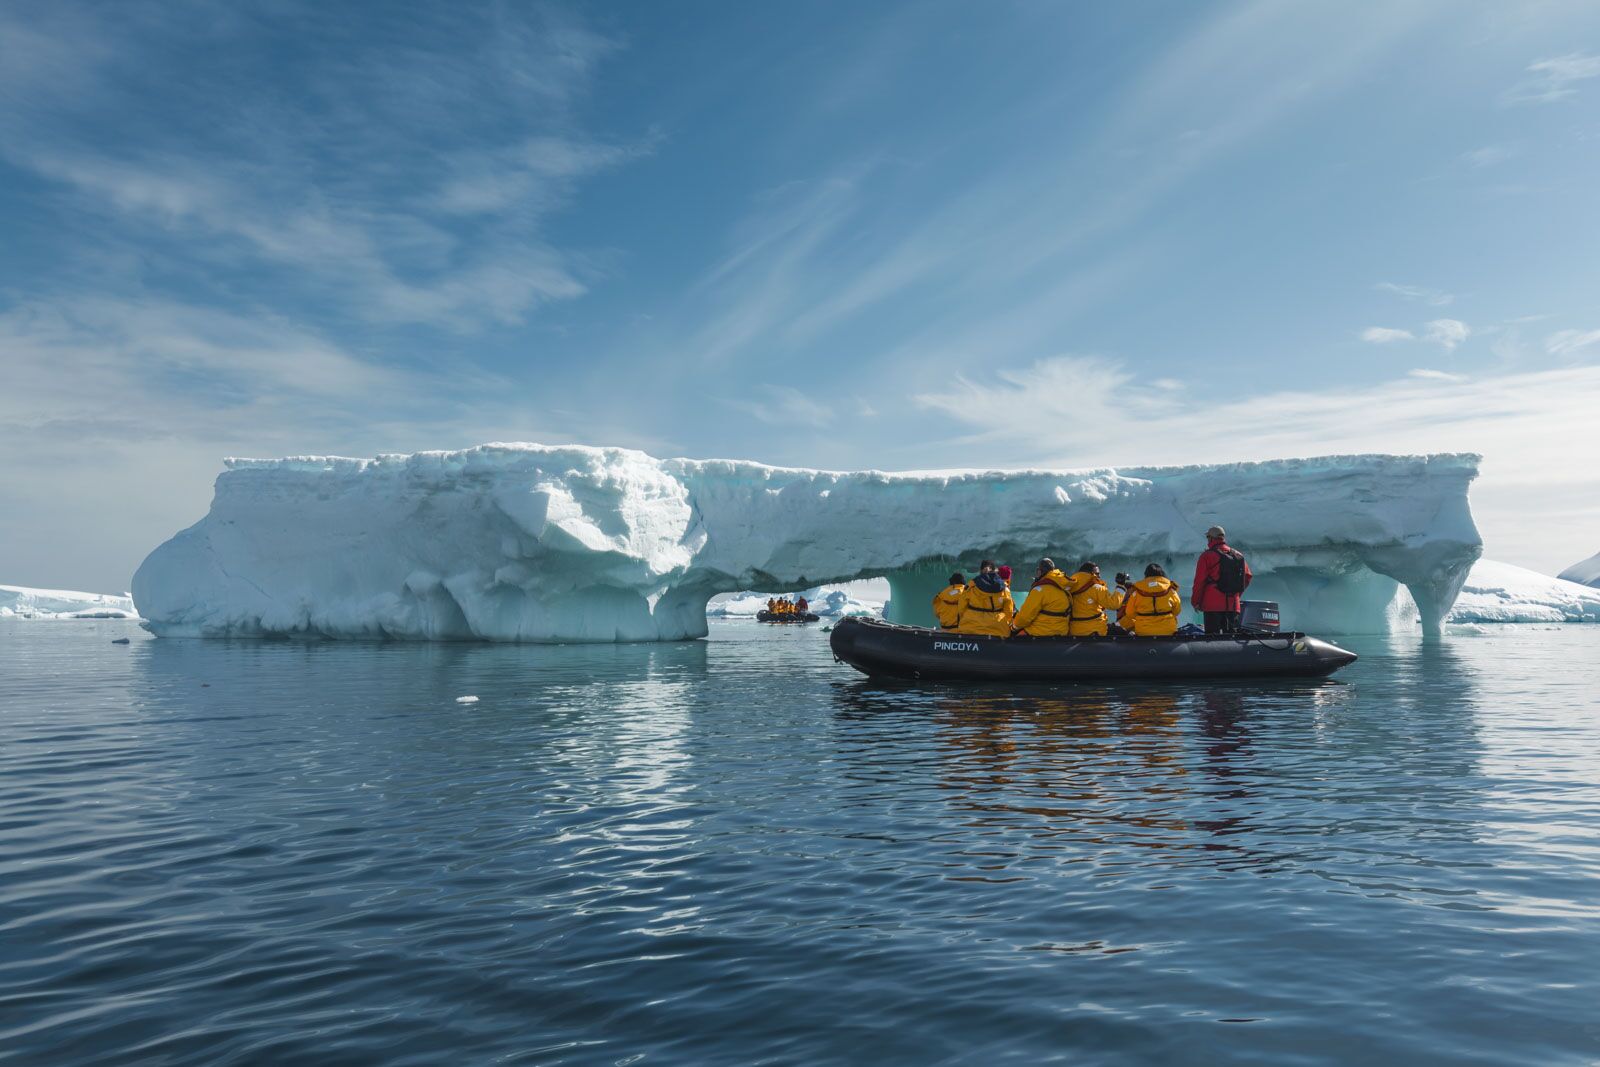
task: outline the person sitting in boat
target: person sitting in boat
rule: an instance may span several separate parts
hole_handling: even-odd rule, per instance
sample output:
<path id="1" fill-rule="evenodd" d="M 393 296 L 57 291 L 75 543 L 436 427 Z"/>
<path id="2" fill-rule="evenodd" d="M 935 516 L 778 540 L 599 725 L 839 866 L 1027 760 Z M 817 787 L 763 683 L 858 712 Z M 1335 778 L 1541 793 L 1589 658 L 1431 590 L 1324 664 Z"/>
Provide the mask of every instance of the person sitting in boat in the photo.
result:
<path id="1" fill-rule="evenodd" d="M 1037 563 L 1036 577 L 1021 607 L 1017 610 L 1013 623 L 1012 635 L 1040 637 L 1069 635 L 1071 627 L 1072 602 L 1068 592 L 1068 577 L 1047 557 Z"/>
<path id="2" fill-rule="evenodd" d="M 805 597 L 802 596 L 797 598 L 795 605 L 795 613 L 803 616 L 809 611 L 809 604 Z"/>
<path id="3" fill-rule="evenodd" d="M 1124 599 L 1123 592 L 1110 590 L 1100 576 L 1099 565 L 1092 561 L 1084 561 L 1072 577 L 1067 592 L 1071 599 L 1070 635 L 1075 636 L 1105 636 L 1108 631 L 1106 611 L 1120 608 Z"/>
<path id="4" fill-rule="evenodd" d="M 770 614 L 776 614 L 777 610 L 777 598 L 770 598 L 767 602 L 767 612 Z"/>
<path id="5" fill-rule="evenodd" d="M 962 594 L 961 609 L 956 632 L 963 634 L 974 634 L 1004 637 L 1010 634 L 1015 605 L 1011 593 L 999 576 L 994 561 L 984 560 L 980 566 L 980 573 L 973 583 L 967 586 Z"/>
<path id="6" fill-rule="evenodd" d="M 949 585 L 934 597 L 932 603 L 934 613 L 941 630 L 952 631 L 956 629 L 960 618 L 962 599 L 967 584 L 963 573 L 957 572 L 950 576 Z"/>
<path id="7" fill-rule="evenodd" d="M 1124 629 L 1138 636 L 1166 636 L 1176 633 L 1183 603 L 1178 585 L 1167 577 L 1159 564 L 1151 563 L 1145 567 L 1144 578 L 1127 586 L 1124 602 L 1119 613 L 1118 622 Z"/>

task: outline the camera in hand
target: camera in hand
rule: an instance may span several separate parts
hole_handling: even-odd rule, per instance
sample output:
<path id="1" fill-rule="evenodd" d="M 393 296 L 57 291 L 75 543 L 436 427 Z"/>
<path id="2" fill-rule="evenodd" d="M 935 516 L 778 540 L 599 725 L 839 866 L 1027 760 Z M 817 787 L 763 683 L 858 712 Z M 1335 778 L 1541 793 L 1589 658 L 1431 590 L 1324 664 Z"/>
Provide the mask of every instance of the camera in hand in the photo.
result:
<path id="1" fill-rule="evenodd" d="M 1115 581 L 1118 586 L 1124 586 L 1129 585 L 1133 582 L 1131 576 L 1125 572 L 1118 572 L 1115 576 Z"/>

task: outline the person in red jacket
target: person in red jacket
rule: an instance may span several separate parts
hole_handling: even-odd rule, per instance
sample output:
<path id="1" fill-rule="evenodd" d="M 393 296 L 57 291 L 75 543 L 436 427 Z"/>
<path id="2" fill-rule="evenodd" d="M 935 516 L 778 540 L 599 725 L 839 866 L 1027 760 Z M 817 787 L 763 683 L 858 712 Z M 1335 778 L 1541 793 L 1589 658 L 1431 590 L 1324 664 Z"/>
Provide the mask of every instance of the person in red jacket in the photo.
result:
<path id="1" fill-rule="evenodd" d="M 1243 556 L 1227 545 L 1225 532 L 1221 526 L 1212 526 L 1206 533 L 1208 545 L 1197 561 L 1190 603 L 1203 614 L 1206 634 L 1235 632 L 1239 627 L 1242 595 L 1254 576 Z"/>

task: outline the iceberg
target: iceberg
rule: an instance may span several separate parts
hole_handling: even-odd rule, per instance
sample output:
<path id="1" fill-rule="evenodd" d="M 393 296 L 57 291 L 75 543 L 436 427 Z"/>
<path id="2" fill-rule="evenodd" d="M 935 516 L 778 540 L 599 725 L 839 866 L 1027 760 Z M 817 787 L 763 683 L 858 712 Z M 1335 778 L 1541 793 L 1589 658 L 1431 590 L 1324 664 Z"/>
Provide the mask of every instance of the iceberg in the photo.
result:
<path id="1" fill-rule="evenodd" d="M 1600 553 L 1599 553 L 1571 566 L 1561 572 L 1558 577 L 1563 580 L 1587 586 L 1600 588 Z"/>
<path id="2" fill-rule="evenodd" d="M 0 584 L 0 618 L 21 618 L 41 620 L 53 620 L 77 618 L 137 618 L 132 598 L 127 594 L 119 596 L 66 590 L 33 588 Z"/>
<path id="3" fill-rule="evenodd" d="M 1600 590 L 1568 580 L 1554 578 L 1517 566 L 1482 559 L 1472 567 L 1460 593 L 1446 620 L 1450 624 L 1487 623 L 1549 623 L 1600 622 Z"/>
<path id="4" fill-rule="evenodd" d="M 1097 559 L 1109 573 L 1159 560 L 1185 584 L 1207 527 L 1220 521 L 1252 561 L 1255 597 L 1278 601 L 1289 625 L 1328 632 L 1382 632 L 1407 624 L 1396 610 L 1406 589 L 1425 627 L 1436 633 L 1482 548 L 1466 496 L 1479 464 L 1476 455 L 1342 456 L 1203 466 L 903 473 L 818 471 L 725 460 L 660 459 L 622 448 L 493 443 L 472 449 L 360 458 L 228 459 L 207 516 L 152 551 L 133 578 L 133 596 L 149 630 L 160 636 L 258 636 L 523 641 L 671 640 L 705 636 L 707 602 L 716 594 L 754 589 L 790 592 L 874 577 L 889 579 L 891 621 L 928 623 L 930 601 L 953 567 L 972 568 L 980 556 L 1025 563 L 1046 552 L 1059 560 Z"/>

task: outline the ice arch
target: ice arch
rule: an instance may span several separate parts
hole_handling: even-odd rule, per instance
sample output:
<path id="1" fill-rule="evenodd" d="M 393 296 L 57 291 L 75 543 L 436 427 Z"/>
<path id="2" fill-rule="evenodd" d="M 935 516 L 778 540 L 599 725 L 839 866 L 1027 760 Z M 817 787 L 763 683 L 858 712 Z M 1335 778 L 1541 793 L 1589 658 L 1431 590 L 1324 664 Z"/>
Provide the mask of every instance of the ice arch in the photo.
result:
<path id="1" fill-rule="evenodd" d="M 1164 560 L 1183 583 L 1208 525 L 1220 521 L 1251 556 L 1259 594 L 1282 602 L 1286 620 L 1301 628 L 1333 632 L 1380 632 L 1395 624 L 1399 587 L 1407 587 L 1427 629 L 1436 632 L 1482 546 L 1466 498 L 1479 458 L 1469 455 L 1331 457 L 1191 467 L 951 472 L 928 474 L 814 471 L 732 461 L 662 460 L 625 449 L 496 444 L 467 450 L 347 459 L 228 460 L 207 517 L 154 550 L 135 575 L 132 594 L 151 631 L 163 636 L 303 636 L 544 641 L 672 640 L 705 635 L 705 602 L 715 593 L 754 588 L 780 590 L 883 575 L 891 582 L 893 618 L 926 623 L 926 605 L 951 569 L 990 555 L 1022 567 L 1043 552 L 1068 563 L 1090 555 L 1110 571 Z"/>

